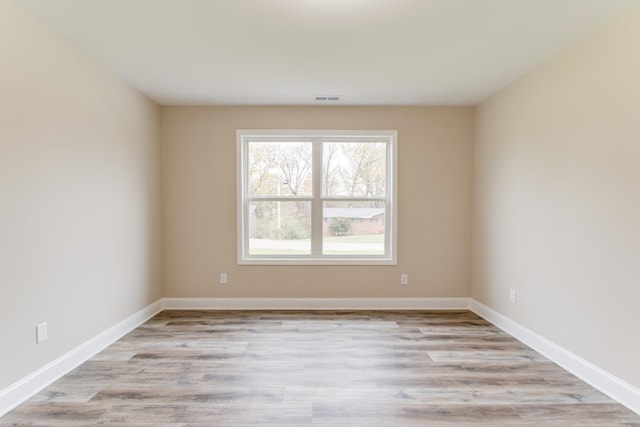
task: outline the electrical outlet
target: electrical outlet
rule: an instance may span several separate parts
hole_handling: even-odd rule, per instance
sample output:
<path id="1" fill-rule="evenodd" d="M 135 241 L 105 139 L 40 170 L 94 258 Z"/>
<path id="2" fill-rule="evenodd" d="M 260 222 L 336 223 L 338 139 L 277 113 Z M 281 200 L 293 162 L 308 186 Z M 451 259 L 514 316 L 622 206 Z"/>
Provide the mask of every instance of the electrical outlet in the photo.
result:
<path id="1" fill-rule="evenodd" d="M 43 322 L 43 323 L 36 325 L 36 343 L 38 344 L 43 342 L 47 340 L 48 337 L 47 322 Z"/>
<path id="2" fill-rule="evenodd" d="M 221 273 L 220 276 L 220 284 L 227 284 L 228 279 L 227 274 L 228 273 Z"/>
<path id="3" fill-rule="evenodd" d="M 509 301 L 513 304 L 517 303 L 516 302 L 517 296 L 517 292 L 518 291 L 511 289 L 509 295 Z"/>
<path id="4" fill-rule="evenodd" d="M 401 274 L 401 284 L 404 285 L 408 285 L 409 280 L 408 278 L 408 274 Z"/>

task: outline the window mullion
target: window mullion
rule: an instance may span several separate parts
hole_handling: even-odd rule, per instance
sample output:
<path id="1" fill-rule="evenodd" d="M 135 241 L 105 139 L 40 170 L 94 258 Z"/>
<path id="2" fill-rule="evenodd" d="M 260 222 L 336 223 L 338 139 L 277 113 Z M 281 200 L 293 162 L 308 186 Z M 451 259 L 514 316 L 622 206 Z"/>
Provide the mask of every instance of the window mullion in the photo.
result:
<path id="1" fill-rule="evenodd" d="M 313 187 L 312 215 L 311 234 L 311 251 L 313 256 L 321 256 L 323 251 L 322 245 L 323 223 L 322 188 L 322 144 L 321 140 L 314 139 L 312 156 L 313 166 L 313 173 L 312 177 Z"/>

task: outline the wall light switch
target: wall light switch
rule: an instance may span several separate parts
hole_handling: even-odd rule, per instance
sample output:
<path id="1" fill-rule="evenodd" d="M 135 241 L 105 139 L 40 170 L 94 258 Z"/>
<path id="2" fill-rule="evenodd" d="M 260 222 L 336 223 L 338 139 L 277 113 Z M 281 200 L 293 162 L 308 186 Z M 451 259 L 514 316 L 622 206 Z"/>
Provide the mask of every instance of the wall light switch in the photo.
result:
<path id="1" fill-rule="evenodd" d="M 228 278 L 226 273 L 221 273 L 220 276 L 220 284 L 227 284 Z"/>

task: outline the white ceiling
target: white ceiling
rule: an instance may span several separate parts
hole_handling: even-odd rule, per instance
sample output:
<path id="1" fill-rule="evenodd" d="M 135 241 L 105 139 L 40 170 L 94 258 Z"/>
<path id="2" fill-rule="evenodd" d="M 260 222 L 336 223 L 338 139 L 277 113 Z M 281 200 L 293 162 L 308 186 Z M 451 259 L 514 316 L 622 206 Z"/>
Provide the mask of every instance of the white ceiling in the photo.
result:
<path id="1" fill-rule="evenodd" d="M 640 4 L 640 0 L 17 0 L 18 3 L 67 39 L 152 99 L 164 105 L 316 105 L 315 95 L 341 95 L 340 105 L 475 105 L 635 5 Z"/>

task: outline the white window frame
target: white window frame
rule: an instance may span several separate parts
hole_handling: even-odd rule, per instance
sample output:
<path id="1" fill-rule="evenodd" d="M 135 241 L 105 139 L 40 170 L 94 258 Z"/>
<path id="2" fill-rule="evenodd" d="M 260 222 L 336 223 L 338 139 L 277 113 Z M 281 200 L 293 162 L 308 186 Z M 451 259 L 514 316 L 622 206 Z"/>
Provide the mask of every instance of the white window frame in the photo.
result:
<path id="1" fill-rule="evenodd" d="M 238 264 L 243 265 L 397 265 L 397 130 L 370 130 L 362 131 L 348 130 L 257 130 L 237 129 L 236 135 L 237 177 L 237 248 Z M 311 255 L 249 255 L 249 202 L 251 198 L 248 193 L 248 148 L 250 141 L 293 140 L 313 143 L 313 164 L 312 168 L 313 186 L 312 196 L 306 197 L 272 197 L 283 201 L 296 200 L 310 201 L 312 206 L 311 243 Z M 332 140 L 343 142 L 372 141 L 387 143 L 386 162 L 386 191 L 384 197 L 374 199 L 385 201 L 385 255 L 322 255 L 323 201 L 352 200 L 359 198 L 322 197 L 321 179 L 322 173 L 322 146 L 320 142 Z M 362 200 L 373 200 L 364 196 Z"/>

